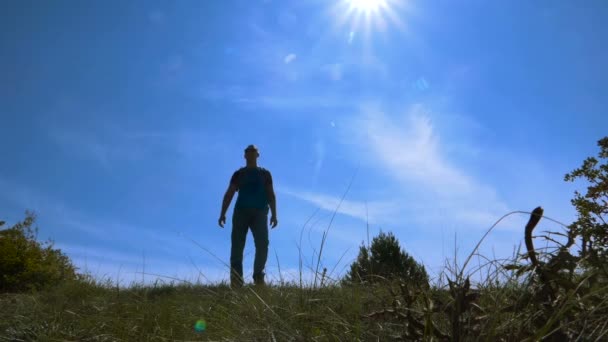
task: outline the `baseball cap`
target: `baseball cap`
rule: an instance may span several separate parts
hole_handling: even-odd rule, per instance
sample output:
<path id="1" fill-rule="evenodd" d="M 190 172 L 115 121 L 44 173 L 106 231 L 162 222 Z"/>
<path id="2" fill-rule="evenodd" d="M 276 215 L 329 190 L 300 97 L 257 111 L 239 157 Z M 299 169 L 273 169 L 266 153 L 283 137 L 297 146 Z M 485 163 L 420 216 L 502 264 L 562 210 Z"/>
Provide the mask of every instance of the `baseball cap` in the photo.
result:
<path id="1" fill-rule="evenodd" d="M 251 144 L 252 145 L 248 145 L 245 150 L 245 152 L 252 150 L 257 151 L 259 152 L 258 148 L 255 145 Z"/>

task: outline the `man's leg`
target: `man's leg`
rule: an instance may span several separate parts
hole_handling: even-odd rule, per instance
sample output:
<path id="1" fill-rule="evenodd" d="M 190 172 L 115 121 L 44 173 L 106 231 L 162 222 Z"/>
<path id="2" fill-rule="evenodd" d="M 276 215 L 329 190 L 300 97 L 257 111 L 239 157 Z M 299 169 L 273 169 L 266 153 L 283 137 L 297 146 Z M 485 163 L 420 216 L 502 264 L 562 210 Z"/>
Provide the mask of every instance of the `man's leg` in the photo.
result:
<path id="1" fill-rule="evenodd" d="M 254 264 L 254 274 L 253 272 L 254 283 L 259 284 L 264 284 L 264 270 L 267 259 L 269 242 L 268 221 L 268 209 L 256 211 L 256 214 L 252 226 L 252 233 L 254 238 L 255 248 L 256 248 Z"/>
<path id="2" fill-rule="evenodd" d="M 235 209 L 233 214 L 232 221 L 231 246 L 231 254 L 230 258 L 231 272 L 230 278 L 232 287 L 241 287 L 243 284 L 243 255 L 246 239 L 248 227 L 248 222 L 246 212 Z"/>

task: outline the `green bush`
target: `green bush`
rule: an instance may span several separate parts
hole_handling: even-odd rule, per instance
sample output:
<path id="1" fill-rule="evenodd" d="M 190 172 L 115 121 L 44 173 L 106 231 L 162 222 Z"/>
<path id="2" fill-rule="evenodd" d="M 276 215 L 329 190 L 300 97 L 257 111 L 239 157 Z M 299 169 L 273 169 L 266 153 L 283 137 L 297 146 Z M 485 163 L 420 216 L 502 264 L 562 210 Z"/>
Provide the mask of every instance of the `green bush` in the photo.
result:
<path id="1" fill-rule="evenodd" d="M 423 265 L 415 261 L 415 259 L 402 250 L 398 241 L 392 233 L 386 233 L 380 232 L 378 236 L 374 237 L 370 247 L 367 247 L 362 244 L 356 261 L 351 264 L 350 270 L 343 279 L 343 283 L 372 283 L 385 280 L 399 280 L 409 284 L 424 287 L 428 287 L 429 282 L 428 275 Z"/>
<path id="2" fill-rule="evenodd" d="M 588 184 L 587 191 L 583 194 L 575 190 L 575 195 L 571 202 L 576 209 L 578 216 L 576 221 L 570 227 L 570 238 L 581 237 L 582 241 L 580 256 L 585 259 L 585 263 L 593 269 L 601 270 L 605 274 L 608 260 L 608 141 L 608 136 L 598 140 L 597 145 L 601 148 L 597 158 L 593 157 L 587 158 L 580 167 L 565 175 L 565 180 L 571 182 L 581 180 Z"/>
<path id="3" fill-rule="evenodd" d="M 68 257 L 58 249 L 54 249 L 51 241 L 40 243 L 36 241 L 37 228 L 32 228 L 36 218 L 32 212 L 27 212 L 24 220 L 7 229 L 0 230 L 0 292 L 16 292 L 38 290 L 55 285 L 64 280 L 74 280 L 77 276 L 74 267 Z M 1 229 L 5 222 L 0 222 Z"/>

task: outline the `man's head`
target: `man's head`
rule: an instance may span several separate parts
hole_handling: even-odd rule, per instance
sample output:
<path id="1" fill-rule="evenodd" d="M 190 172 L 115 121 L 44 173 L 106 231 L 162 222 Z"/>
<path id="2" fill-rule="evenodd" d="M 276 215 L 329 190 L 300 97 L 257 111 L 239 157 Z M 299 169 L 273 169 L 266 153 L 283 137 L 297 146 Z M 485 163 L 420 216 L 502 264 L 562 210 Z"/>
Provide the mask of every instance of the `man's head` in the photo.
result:
<path id="1" fill-rule="evenodd" d="M 254 145 L 248 145 L 244 151 L 244 156 L 247 162 L 255 162 L 259 156 L 259 152 L 256 146 Z"/>

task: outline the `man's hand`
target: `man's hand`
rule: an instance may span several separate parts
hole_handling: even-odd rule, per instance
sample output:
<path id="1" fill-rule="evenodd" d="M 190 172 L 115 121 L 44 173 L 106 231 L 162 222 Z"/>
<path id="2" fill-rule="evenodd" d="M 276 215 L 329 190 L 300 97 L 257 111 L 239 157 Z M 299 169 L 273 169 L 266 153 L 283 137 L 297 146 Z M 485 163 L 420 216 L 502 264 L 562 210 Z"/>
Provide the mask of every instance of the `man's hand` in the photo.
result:
<path id="1" fill-rule="evenodd" d="M 277 225 L 278 223 L 276 216 L 272 216 L 270 220 L 270 223 L 273 230 Z"/>
<path id="2" fill-rule="evenodd" d="M 235 193 L 238 189 L 236 184 L 232 182 L 231 182 L 224 196 L 222 203 L 222 208 L 220 212 L 220 217 L 218 220 L 218 225 L 222 228 L 224 228 L 224 225 L 226 221 L 225 214 Z"/>

